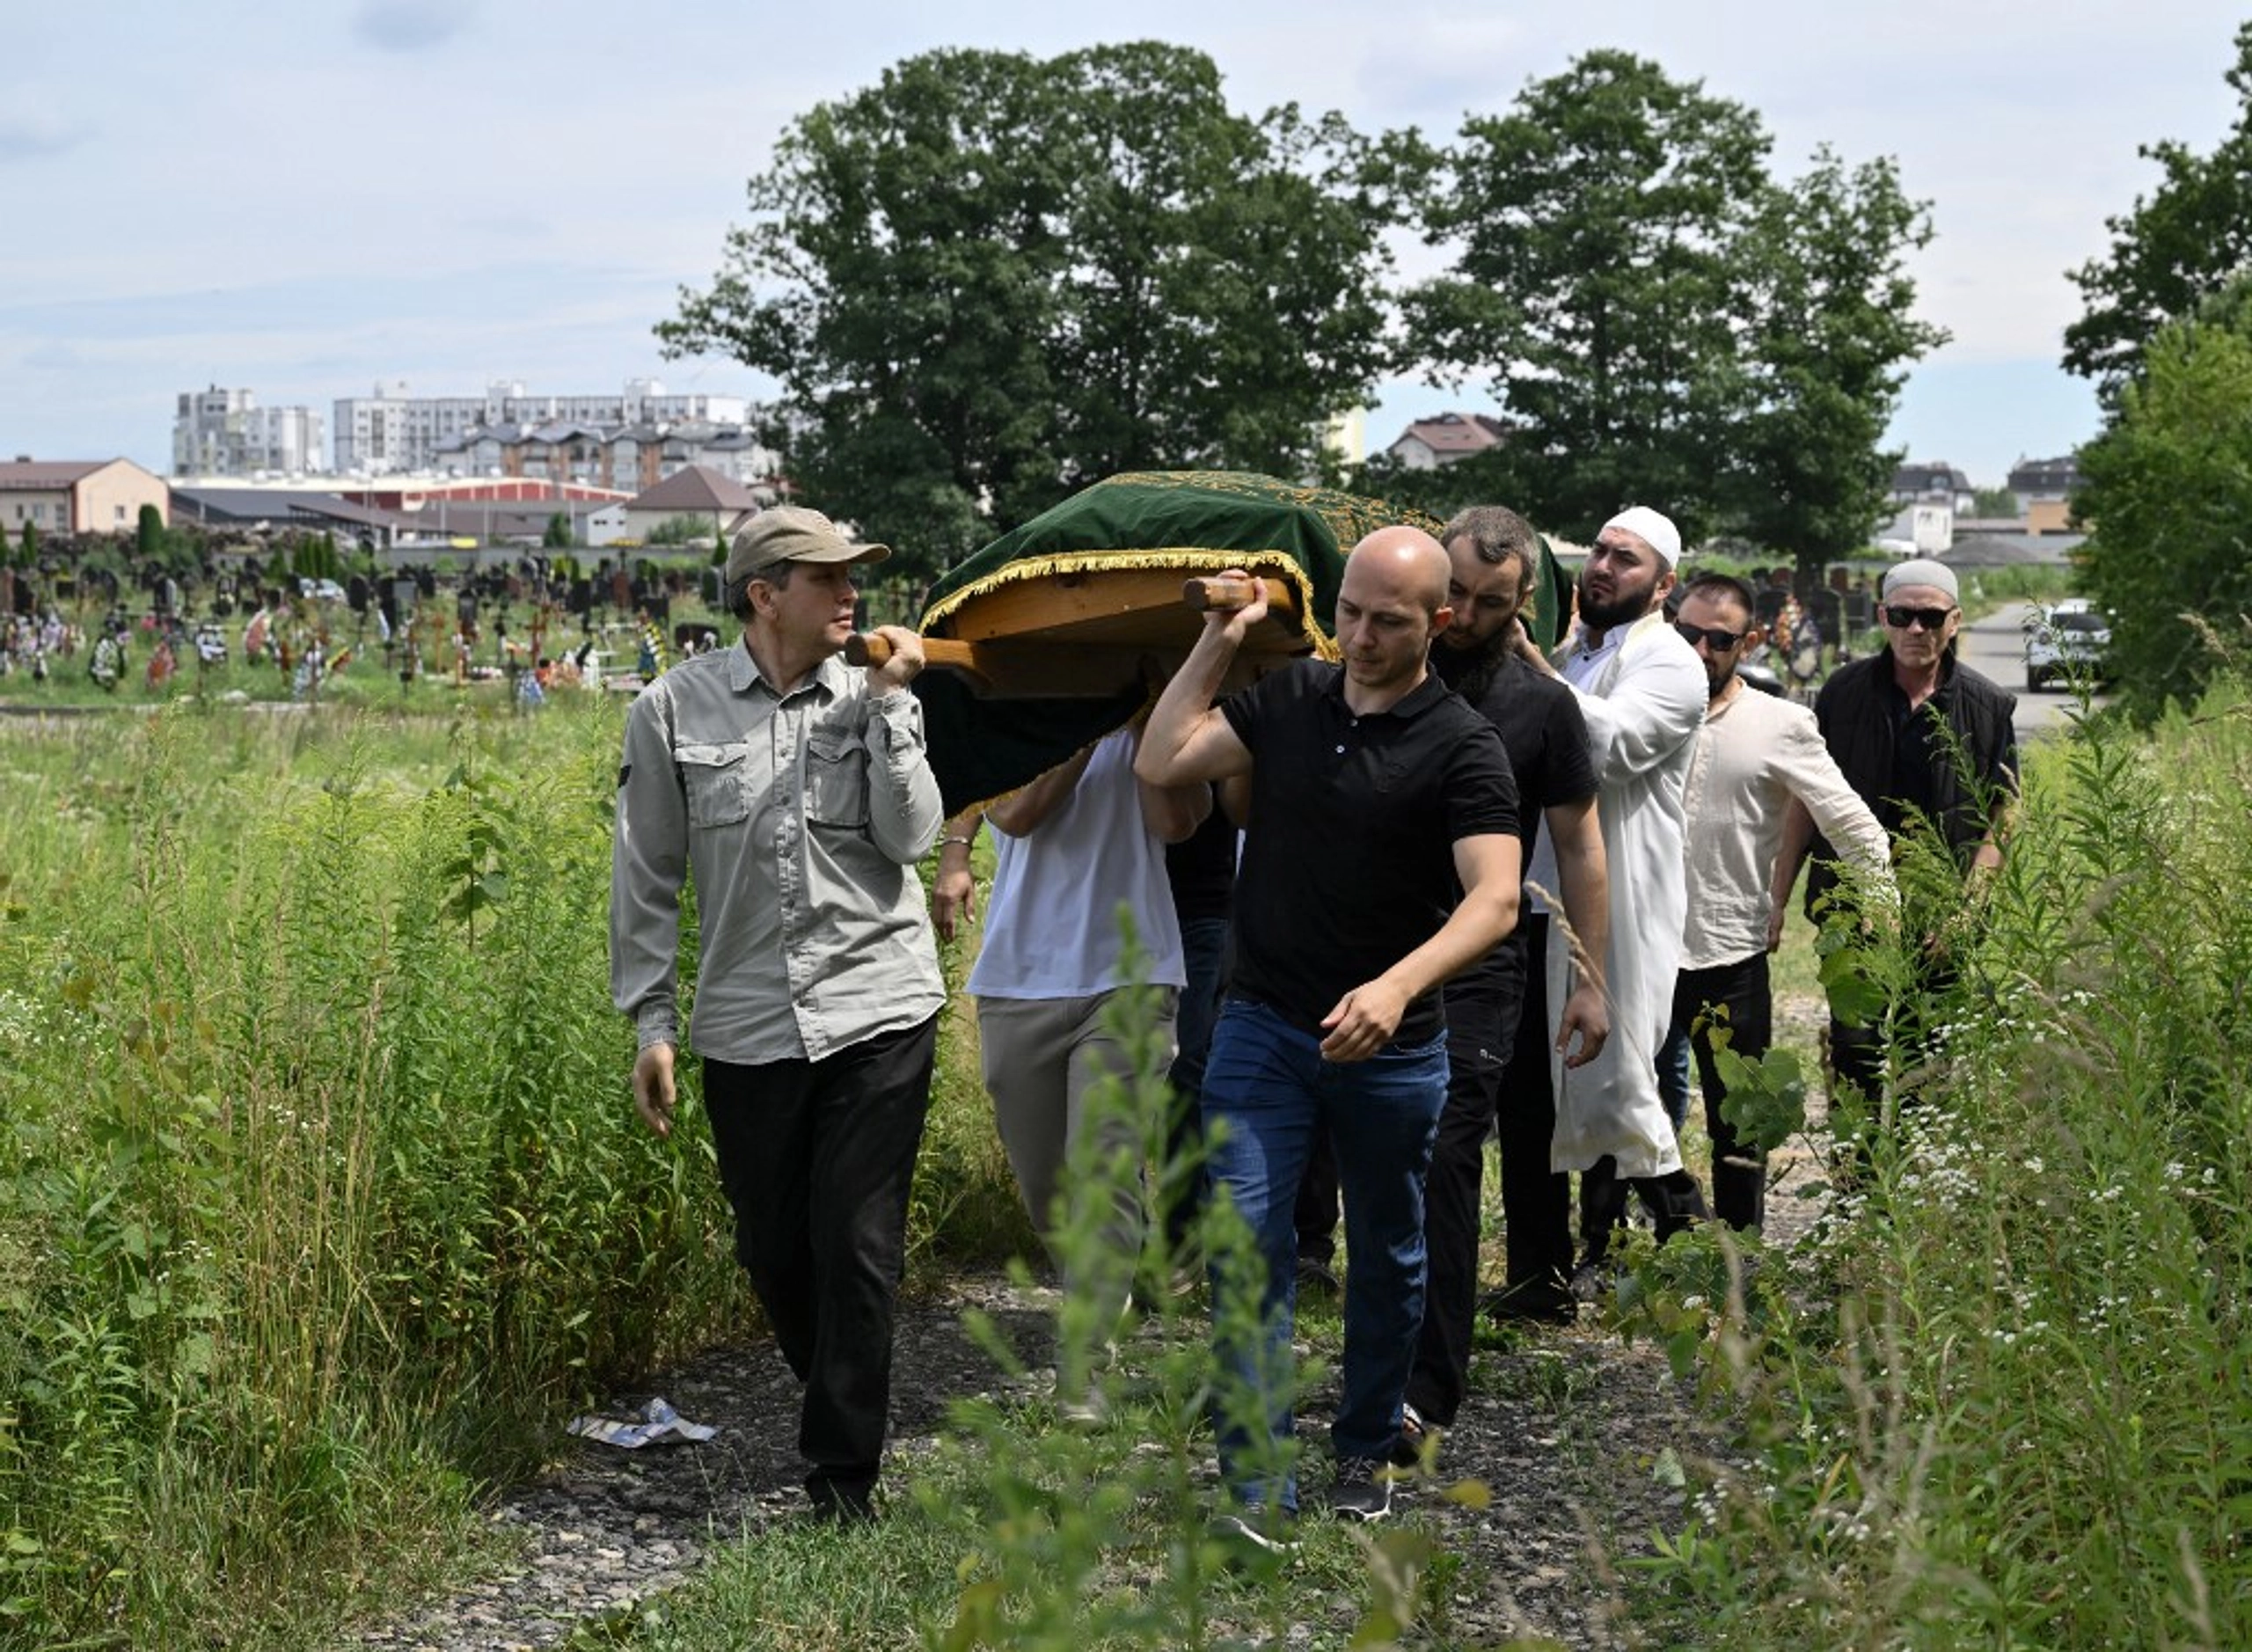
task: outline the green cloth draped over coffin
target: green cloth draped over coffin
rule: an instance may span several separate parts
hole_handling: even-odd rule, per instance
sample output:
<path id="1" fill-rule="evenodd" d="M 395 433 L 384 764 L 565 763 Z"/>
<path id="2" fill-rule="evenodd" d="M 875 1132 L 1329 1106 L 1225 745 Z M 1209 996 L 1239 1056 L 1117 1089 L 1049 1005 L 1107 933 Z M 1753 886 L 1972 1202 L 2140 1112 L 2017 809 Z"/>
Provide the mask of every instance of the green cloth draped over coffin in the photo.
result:
<path id="1" fill-rule="evenodd" d="M 1096 484 L 987 545 L 934 585 L 918 626 L 925 636 L 971 643 L 984 676 L 932 668 L 917 677 L 932 762 L 949 815 L 1013 790 L 1129 720 L 1150 699 L 1154 680 L 1177 668 L 1202 629 L 1202 617 L 1181 599 L 1186 580 L 1235 567 L 1282 585 L 1290 598 L 1256 627 L 1242 652 L 1235 683 L 1300 657 L 1337 657 L 1329 629 L 1347 552 L 1378 527 L 1407 523 L 1437 536 L 1444 524 L 1425 513 L 1331 489 L 1293 486 L 1253 472 L 1209 471 L 1127 472 Z M 1548 646 L 1568 592 L 1544 542 L 1533 634 Z"/>

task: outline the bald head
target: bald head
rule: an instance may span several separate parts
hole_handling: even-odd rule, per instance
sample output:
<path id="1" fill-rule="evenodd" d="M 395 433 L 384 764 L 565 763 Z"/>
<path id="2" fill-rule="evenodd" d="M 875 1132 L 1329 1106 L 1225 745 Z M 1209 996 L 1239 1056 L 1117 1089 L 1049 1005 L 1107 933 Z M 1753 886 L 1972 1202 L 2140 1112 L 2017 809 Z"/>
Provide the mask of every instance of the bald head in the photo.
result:
<path id="1" fill-rule="evenodd" d="M 1357 713 L 1381 711 L 1422 680 L 1432 635 L 1447 624 L 1451 561 L 1437 538 L 1411 526 L 1390 526 L 1366 536 L 1349 553 L 1337 597 L 1335 635 L 1346 676 L 1348 703 Z"/>
<path id="2" fill-rule="evenodd" d="M 1451 564 L 1442 545 L 1429 534 L 1411 526 L 1396 525 L 1377 530 L 1359 541 L 1349 553 L 1344 577 L 1349 584 L 1357 581 L 1373 596 L 1379 588 L 1387 596 L 1413 602 L 1427 615 L 1435 615 L 1446 605 Z"/>

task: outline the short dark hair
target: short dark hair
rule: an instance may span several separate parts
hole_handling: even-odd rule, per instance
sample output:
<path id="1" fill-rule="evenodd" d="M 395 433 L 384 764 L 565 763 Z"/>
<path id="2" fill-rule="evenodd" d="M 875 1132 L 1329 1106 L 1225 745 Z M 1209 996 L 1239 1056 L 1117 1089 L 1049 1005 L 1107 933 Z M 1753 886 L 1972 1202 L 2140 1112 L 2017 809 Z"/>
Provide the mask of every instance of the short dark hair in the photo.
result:
<path id="1" fill-rule="evenodd" d="M 1728 600 L 1740 606 L 1748 618 L 1756 621 L 1758 615 L 1757 598 L 1750 584 L 1743 578 L 1715 571 L 1700 573 L 1690 580 L 1681 592 L 1682 599 L 1702 593 L 1709 598 Z"/>
<path id="2" fill-rule="evenodd" d="M 1481 561 L 1496 565 L 1514 557 L 1520 565 L 1520 585 L 1530 587 L 1538 575 L 1539 547 L 1538 537 L 1527 520 L 1511 509 L 1497 506 L 1476 506 L 1460 510 L 1447 523 L 1439 538 L 1444 547 L 1459 537 L 1467 538 Z"/>

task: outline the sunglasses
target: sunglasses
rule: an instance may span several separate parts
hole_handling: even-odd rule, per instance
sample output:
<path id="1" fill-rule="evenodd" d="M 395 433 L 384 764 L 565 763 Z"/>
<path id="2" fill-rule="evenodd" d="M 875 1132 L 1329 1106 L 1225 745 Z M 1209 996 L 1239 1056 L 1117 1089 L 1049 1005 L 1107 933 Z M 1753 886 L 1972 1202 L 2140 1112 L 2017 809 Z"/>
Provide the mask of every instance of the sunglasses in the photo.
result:
<path id="1" fill-rule="evenodd" d="M 1942 627 L 1949 616 L 1956 610 L 1951 608 L 1911 608 L 1887 604 L 1883 610 L 1887 624 L 1894 628 L 1905 630 L 1919 629 L 1936 632 Z"/>
<path id="2" fill-rule="evenodd" d="M 1744 641 L 1746 632 L 1733 632 L 1720 629 L 1701 627 L 1677 621 L 1674 628 L 1680 636 L 1693 647 L 1700 641 L 1715 654 L 1733 650 Z"/>

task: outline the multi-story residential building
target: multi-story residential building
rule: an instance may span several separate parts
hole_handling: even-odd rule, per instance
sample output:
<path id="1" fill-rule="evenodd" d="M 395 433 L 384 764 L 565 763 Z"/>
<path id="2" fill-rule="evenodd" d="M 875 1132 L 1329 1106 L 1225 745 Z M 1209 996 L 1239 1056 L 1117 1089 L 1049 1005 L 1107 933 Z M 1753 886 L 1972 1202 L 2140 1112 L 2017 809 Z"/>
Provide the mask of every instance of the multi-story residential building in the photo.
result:
<path id="1" fill-rule="evenodd" d="M 262 471 L 284 475 L 318 471 L 325 463 L 325 421 L 321 414 L 305 406 L 259 407 L 252 391 L 211 386 L 203 391 L 179 393 L 172 442 L 173 471 L 179 476 L 251 476 Z"/>
<path id="2" fill-rule="evenodd" d="M 693 466 L 713 471 L 746 486 L 771 484 L 779 469 L 779 457 L 745 428 L 693 420 L 668 426 L 646 422 L 616 427 L 574 420 L 559 420 L 530 428 L 510 424 L 473 428 L 438 445 L 428 468 L 439 476 L 493 478 L 527 477 L 638 493 Z"/>
<path id="3" fill-rule="evenodd" d="M 20 455 L 12 463 L 0 463 L 0 525 L 17 539 L 26 524 L 36 527 L 41 535 L 132 532 L 136 527 L 143 505 L 153 505 L 169 527 L 171 496 L 166 482 L 129 460 L 39 462 Z"/>
<path id="4" fill-rule="evenodd" d="M 339 398 L 334 405 L 335 469 L 340 472 L 373 475 L 435 470 L 441 453 L 457 454 L 461 444 L 486 432 L 580 425 L 608 429 L 640 425 L 666 426 L 687 422 L 742 426 L 750 406 L 742 397 L 700 393 L 672 394 L 656 379 L 629 380 L 619 395 L 531 396 L 520 380 L 494 382 L 482 397 L 415 398 L 404 384 L 377 384 L 371 397 Z"/>

